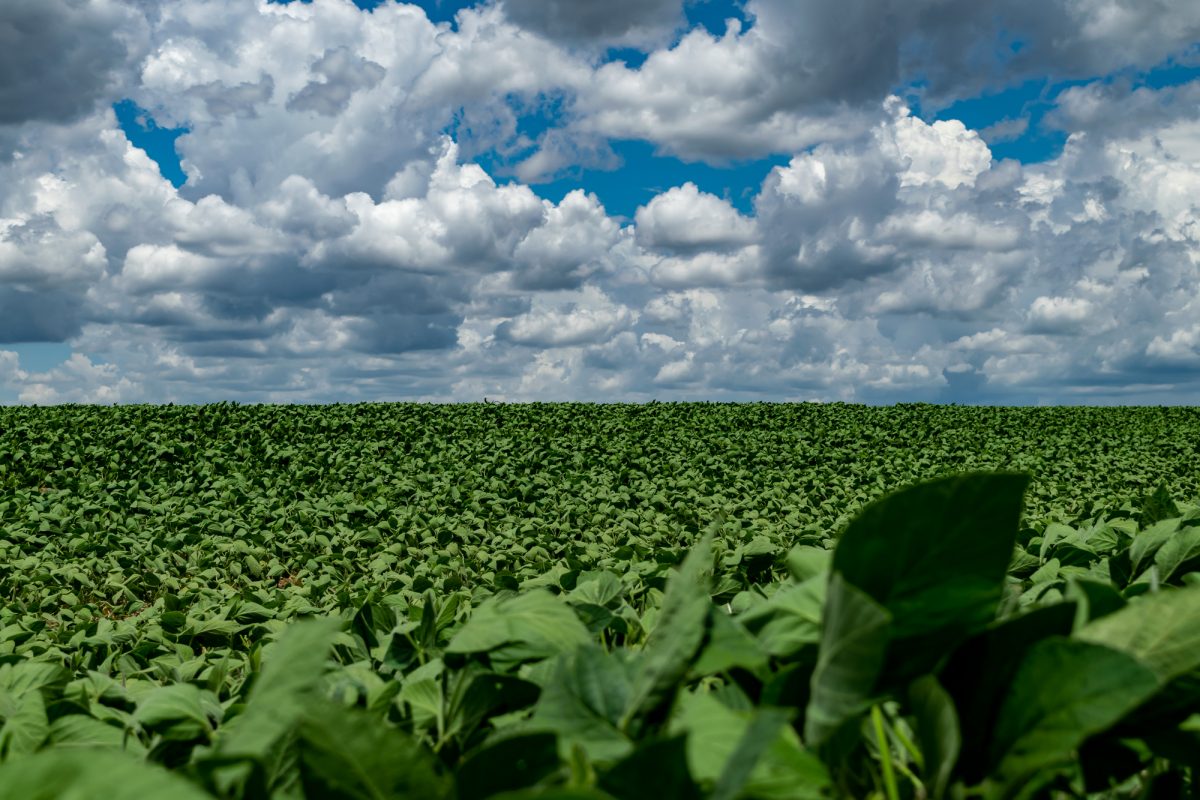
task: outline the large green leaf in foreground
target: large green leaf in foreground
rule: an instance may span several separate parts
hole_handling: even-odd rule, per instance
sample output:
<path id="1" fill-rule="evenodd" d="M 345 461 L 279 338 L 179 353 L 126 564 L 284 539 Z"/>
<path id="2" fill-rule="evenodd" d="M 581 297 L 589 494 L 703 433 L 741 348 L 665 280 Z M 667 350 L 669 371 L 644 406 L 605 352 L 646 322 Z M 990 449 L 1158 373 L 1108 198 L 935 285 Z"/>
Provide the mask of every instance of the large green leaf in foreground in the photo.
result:
<path id="1" fill-rule="evenodd" d="M 0 800 L 130 800 L 149 800 L 153 798 L 176 800 L 211 800 L 211 796 L 181 777 L 171 774 L 160 766 L 137 762 L 130 758 L 107 751 L 50 750 L 0 767 Z"/>
<path id="2" fill-rule="evenodd" d="M 999 712 L 991 748 L 992 775 L 987 784 L 988 798 L 1008 798 L 1044 771 L 1068 764 L 1087 737 L 1110 727 L 1156 692 L 1160 686 L 1153 671 L 1127 654 L 1099 645 L 1057 637 L 1044 640 L 1032 649 L 1021 664 Z"/>
<path id="3" fill-rule="evenodd" d="M 892 617 L 891 635 L 897 640 L 943 632 L 952 637 L 982 627 L 993 619 L 1016 539 L 1024 492 L 1029 480 L 1027 475 L 977 474 L 941 479 L 902 490 L 867 506 L 849 525 L 838 542 L 831 568 L 886 609 Z"/>

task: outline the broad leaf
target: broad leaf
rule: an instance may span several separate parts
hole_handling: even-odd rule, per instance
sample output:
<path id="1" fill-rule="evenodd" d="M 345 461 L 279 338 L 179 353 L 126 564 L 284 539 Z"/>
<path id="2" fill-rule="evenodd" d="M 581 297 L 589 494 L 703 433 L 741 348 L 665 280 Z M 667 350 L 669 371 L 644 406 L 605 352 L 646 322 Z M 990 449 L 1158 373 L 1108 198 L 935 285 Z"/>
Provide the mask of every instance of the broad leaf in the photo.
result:
<path id="1" fill-rule="evenodd" d="M 969 633 L 981 629 L 994 618 L 1006 571 L 1015 546 L 1023 495 L 1029 477 L 1011 474 L 976 474 L 937 480 L 902 490 L 868 505 L 849 525 L 836 546 L 832 568 L 891 614 L 893 640 L 913 640 L 891 654 L 888 685 L 928 672 L 945 654 L 946 649 Z"/>
<path id="2" fill-rule="evenodd" d="M 1178 589 L 1169 589 L 1137 598 L 1126 607 L 1087 625 L 1075 634 L 1080 640 L 1105 645 L 1135 657 L 1152 671 L 1164 683 L 1200 667 L 1200 585 Z"/>
<path id="3" fill-rule="evenodd" d="M 134 714 L 134 719 L 145 728 L 158 733 L 168 740 L 190 740 L 211 735 L 224 713 L 218 700 L 214 695 L 191 684 L 174 684 L 157 688 L 140 699 Z"/>
<path id="4" fill-rule="evenodd" d="M 299 720 L 307 705 L 306 698 L 322 677 L 330 646 L 340 626 L 337 620 L 323 619 L 303 621 L 290 626 L 264 655 L 264 666 L 251 689 L 244 712 L 223 733 L 218 742 L 218 751 L 224 756 L 264 757 L 280 737 L 289 732 Z"/>
<path id="5" fill-rule="evenodd" d="M 926 676 L 914 682 L 909 688 L 907 699 L 915 720 L 915 728 L 921 753 L 924 759 L 923 772 L 924 783 L 931 799 L 938 800 L 944 796 L 950 784 L 962 744 L 962 734 L 957 713 L 952 699 L 934 676 Z"/>
<path id="6" fill-rule="evenodd" d="M 812 690 L 805 717 L 804 739 L 809 747 L 821 747 L 842 728 L 853 723 L 869 709 L 874 699 L 873 690 L 883 666 L 889 639 L 890 613 L 866 594 L 848 583 L 839 572 L 835 572 L 830 582 L 825 606 L 823 630 L 817 664 L 812 679 Z"/>
<path id="7" fill-rule="evenodd" d="M 705 637 L 706 622 L 711 604 L 709 592 L 712 563 L 712 544 L 713 534 L 709 532 L 691 550 L 678 571 L 670 576 L 657 621 L 639 661 L 640 668 L 631 688 L 626 709 L 622 717 L 621 726 L 626 732 L 639 717 L 673 696 L 681 680 L 686 674 Z"/>
<path id="8" fill-rule="evenodd" d="M 109 751 L 74 750 L 47 751 L 0 766 L 0 798 L 18 800 L 144 800 L 151 798 L 170 798 L 174 800 L 212 800 L 211 796 L 187 781 L 156 765 L 143 763 Z"/>
<path id="9" fill-rule="evenodd" d="M 1001 621 L 964 642 L 954 653 L 939 674 L 939 681 L 953 700 L 960 724 L 970 734 L 963 739 L 958 765 L 960 773 L 969 785 L 984 779 L 988 766 L 988 752 L 1002 702 L 1028 652 L 1038 643 L 1051 637 L 1063 637 L 1071 633 L 1075 612 L 1075 603 L 1064 603 L 1037 609 Z"/>
<path id="10" fill-rule="evenodd" d="M 309 705 L 299 730 L 299 755 L 302 780 L 307 796 L 335 799 L 381 800 L 385 798 L 431 800 L 448 795 L 449 784 L 435 770 L 432 758 L 412 739 L 365 712 L 320 702 Z"/>
<path id="11" fill-rule="evenodd" d="M 679 713 L 672 725 L 672 733 L 687 733 L 688 764 L 692 775 L 702 786 L 715 787 L 728 770 L 727 785 L 741 785 L 743 796 L 776 800 L 814 800 L 824 797 L 830 786 L 828 773 L 815 754 L 805 749 L 789 724 L 780 725 L 778 710 L 767 710 L 764 718 L 756 726 L 754 720 L 764 711 L 735 711 L 708 694 L 688 694 L 681 697 Z M 740 773 L 744 764 L 735 763 L 740 757 L 759 754 L 748 777 Z M 739 755 L 739 748 L 745 738 L 746 746 Z"/>
<path id="12" fill-rule="evenodd" d="M 483 653 L 507 646 L 510 660 L 533 660 L 547 658 L 562 652 L 569 652 L 592 639 L 588 631 L 569 606 L 546 591 L 538 590 L 506 599 L 488 602 L 478 608 L 451 640 L 446 649 L 449 653 Z"/>
<path id="13" fill-rule="evenodd" d="M 607 653 L 597 645 L 587 645 L 570 655 L 560 656 L 543 689 L 529 724 L 534 729 L 555 732 L 566 745 L 578 745 L 592 761 L 611 762 L 624 757 L 634 748 L 632 742 L 621 729 L 622 717 L 629 704 L 634 672 L 615 655 Z"/>
<path id="14" fill-rule="evenodd" d="M 1061 638 L 1051 638 L 1034 646 L 1021 664 L 999 711 L 989 759 L 994 766 L 986 784 L 988 798 L 1009 798 L 1021 787 L 1070 763 L 1078 747 L 1091 735 L 1108 729 L 1160 688 L 1155 673 L 1131 656 L 1105 646 Z"/>

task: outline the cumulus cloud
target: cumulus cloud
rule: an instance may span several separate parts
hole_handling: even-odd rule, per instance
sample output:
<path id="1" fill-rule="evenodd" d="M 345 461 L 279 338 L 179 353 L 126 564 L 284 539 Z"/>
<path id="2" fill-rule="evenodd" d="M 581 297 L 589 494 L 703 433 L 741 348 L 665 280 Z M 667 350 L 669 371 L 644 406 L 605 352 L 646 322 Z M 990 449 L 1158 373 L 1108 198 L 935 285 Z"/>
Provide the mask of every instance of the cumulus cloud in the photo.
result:
<path id="1" fill-rule="evenodd" d="M 1085 298 L 1053 297 L 1042 296 L 1035 299 L 1030 307 L 1028 316 L 1031 331 L 1047 333 L 1079 333 L 1093 316 L 1095 311 L 1092 303 Z"/>
<path id="2" fill-rule="evenodd" d="M 627 328 L 637 320 L 636 312 L 613 301 L 598 289 L 586 289 L 576 299 L 558 306 L 543 306 L 520 315 L 500 325 L 495 332 L 498 338 L 524 345 L 543 347 L 560 347 L 605 342 L 616 333 Z"/>
<path id="3" fill-rule="evenodd" d="M 694 183 L 688 182 L 658 195 L 636 212 L 637 237 L 640 244 L 651 249 L 677 253 L 692 253 L 702 251 L 725 251 L 746 246 L 756 241 L 756 233 L 753 220 L 743 216 L 725 200 L 699 190 Z"/>
<path id="4" fill-rule="evenodd" d="M 95 363 L 82 354 L 74 353 L 62 364 L 46 372 L 29 372 L 20 368 L 18 353 L 0 350 L 0 386 L 6 385 L 18 388 L 17 401 L 24 404 L 50 405 L 62 403 L 78 403 L 109 404 L 141 400 L 141 385 L 121 375 L 116 365 Z"/>
<path id="5" fill-rule="evenodd" d="M 503 5 L 507 18 L 526 30 L 535 31 L 550 38 L 571 43 L 642 45 L 657 43 L 682 22 L 682 0 L 584 0 L 504 0 Z"/>
<path id="6" fill-rule="evenodd" d="M 346 47 L 329 48 L 313 65 L 311 71 L 321 79 L 310 82 L 289 98 L 285 106 L 288 111 L 313 111 L 324 116 L 335 116 L 346 110 L 355 91 L 372 89 L 379 84 L 387 73 L 381 65 L 362 57 L 356 56 Z"/>
<path id="7" fill-rule="evenodd" d="M 0 126 L 13 125 L 31 121 L 68 122 L 86 115 L 102 100 L 110 97 L 120 77 L 118 73 L 127 63 L 137 43 L 138 19 L 116 0 L 7 0 L 0 9 Z"/>
<path id="8" fill-rule="evenodd" d="M 1019 129 L 974 131 L 955 119 L 927 122 L 887 93 L 927 67 L 926 109 L 988 81 L 996 57 L 1008 74 L 1089 75 L 1114 63 L 1133 68 L 1178 51 L 1195 20 L 1189 5 L 1165 28 L 1156 15 L 1114 1 L 981 3 L 950 10 L 944 3 L 806 3 L 748 0 L 745 19 L 716 36 L 700 28 L 671 39 L 680 3 L 617 4 L 603 20 L 581 5 L 510 0 L 461 11 L 454 26 L 433 24 L 417 6 L 389 2 L 368 15 L 346 0 L 214 8 L 199 0 L 168 4 L 80 0 L 65 27 L 108 17 L 137 21 L 109 37 L 121 51 L 70 111 L 40 111 L 7 126 L 21 153 L 0 164 L 0 343 L 68 341 L 76 354 L 55 370 L 33 374 L 0 344 L 0 385 L 24 402 L 239 399 L 759 399 L 978 399 L 1029 402 L 1087 391 L 1089 400 L 1177 396 L 1199 385 L 1200 132 L 1195 83 L 1153 90 L 1114 78 L 1080 83 L 1059 94 L 1046 123 L 1070 134 L 1062 155 L 1034 165 L 994 160 L 988 146 Z M 686 180 L 643 203 L 631 220 L 615 216 L 585 187 L 544 199 L 527 183 L 577 174 L 582 164 L 614 166 L 613 138 L 641 139 L 668 153 L 712 162 L 783 152 L 746 211 Z M 177 191 L 121 132 L 105 103 L 120 82 L 162 123 L 191 129 L 177 144 L 190 180 Z M 617 42 L 652 48 L 643 64 L 600 63 L 599 52 Z M 1122 56 L 1114 19 L 1143 24 Z M 534 133 L 521 118 L 549 107 L 548 129 Z M 1013 50 L 1003 36 L 1027 36 L 1028 45 Z"/>
<path id="9" fill-rule="evenodd" d="M 610 253 L 622 236 L 620 228 L 606 213 L 594 194 L 586 194 L 580 189 L 567 194 L 557 206 L 543 201 L 544 214 L 542 223 L 527 234 L 514 249 L 513 258 L 516 265 L 514 284 L 517 288 L 547 290 L 576 288 L 585 280 L 612 266 Z"/>

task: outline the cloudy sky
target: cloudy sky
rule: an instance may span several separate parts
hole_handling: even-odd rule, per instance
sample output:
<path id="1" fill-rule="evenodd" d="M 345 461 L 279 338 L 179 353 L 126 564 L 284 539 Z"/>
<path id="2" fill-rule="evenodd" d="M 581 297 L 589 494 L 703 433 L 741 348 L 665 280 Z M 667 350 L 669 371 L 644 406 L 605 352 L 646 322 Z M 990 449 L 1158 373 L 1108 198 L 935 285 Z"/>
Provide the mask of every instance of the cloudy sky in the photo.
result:
<path id="1" fill-rule="evenodd" d="M 1200 3 L 1187 0 L 388 0 L 4 0 L 0 5 L 0 403 L 439 400 L 820 400 L 988 403 L 1200 403 Z"/>

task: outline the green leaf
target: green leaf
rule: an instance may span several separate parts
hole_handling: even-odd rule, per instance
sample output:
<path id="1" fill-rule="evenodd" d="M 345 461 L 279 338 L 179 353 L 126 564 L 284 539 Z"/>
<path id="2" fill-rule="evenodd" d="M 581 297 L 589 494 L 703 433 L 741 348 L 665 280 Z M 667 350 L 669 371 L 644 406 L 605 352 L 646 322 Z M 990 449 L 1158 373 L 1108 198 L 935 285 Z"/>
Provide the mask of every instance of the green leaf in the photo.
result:
<path id="1" fill-rule="evenodd" d="M 692 778 L 687 765 L 687 737 L 678 736 L 661 740 L 652 740 L 642 744 L 633 752 L 601 776 L 598 786 L 615 797 L 624 800 L 699 800 L 700 792 Z"/>
<path id="2" fill-rule="evenodd" d="M 1139 597 L 1122 609 L 1088 624 L 1075 634 L 1080 640 L 1105 645 L 1133 656 L 1150 669 L 1164 683 L 1200 667 L 1200 585 L 1177 589 L 1169 589 Z"/>
<path id="3" fill-rule="evenodd" d="M 533 787 L 559 770 L 560 765 L 556 736 L 548 733 L 535 733 L 505 738 L 488 745 L 466 758 L 456 772 L 457 800 L 484 800 L 500 793 Z"/>
<path id="4" fill-rule="evenodd" d="M 568 593 L 567 598 L 569 602 L 607 606 L 613 601 L 621 597 L 624 593 L 624 588 L 619 577 L 610 572 L 604 571 L 585 571 L 578 576 L 575 588 Z"/>
<path id="5" fill-rule="evenodd" d="M 711 604 L 709 592 L 712 563 L 713 532 L 709 532 L 695 545 L 684 560 L 679 570 L 669 577 L 661 609 L 640 659 L 640 669 L 634 681 L 620 727 L 628 732 L 635 720 L 674 696 L 680 682 L 685 676 L 706 635 L 706 622 Z"/>
<path id="6" fill-rule="evenodd" d="M 1089 621 L 1093 621 L 1118 611 L 1126 605 L 1126 599 L 1110 584 L 1079 577 L 1071 577 L 1068 582 L 1065 599 L 1077 603 L 1076 628 L 1081 627 Z"/>
<path id="7" fill-rule="evenodd" d="M 191 684 L 173 684 L 157 688 L 141 698 L 134 713 L 134 719 L 148 730 L 158 732 L 164 739 L 185 741 L 209 736 L 223 717 L 223 710 L 216 696 Z"/>
<path id="8" fill-rule="evenodd" d="M 136 737 L 121 728 L 81 714 L 69 714 L 52 721 L 49 731 L 49 740 L 55 747 L 124 749 L 135 755 L 143 755 L 144 748 Z"/>
<path id="9" fill-rule="evenodd" d="M 1018 670 L 999 712 L 989 760 L 995 765 L 987 782 L 987 798 L 1012 797 L 1015 791 L 1031 781 L 1043 779 L 1072 760 L 1076 751 L 1088 736 L 1108 729 L 1160 688 L 1154 672 L 1129 655 L 1101 645 L 1057 637 L 1041 641 L 1031 649 Z"/>
<path id="10" fill-rule="evenodd" d="M 1129 548 L 1129 553 L 1133 575 L 1138 576 L 1152 563 L 1157 552 L 1179 529 L 1180 519 L 1165 519 L 1157 522 L 1135 535 Z"/>
<path id="11" fill-rule="evenodd" d="M 0 766 L 0 800 L 129 800 L 147 800 L 151 798 L 170 798 L 174 800 L 212 800 L 211 796 L 185 780 L 156 765 L 139 762 L 106 750 L 56 750 L 46 751 Z"/>
<path id="12" fill-rule="evenodd" d="M 331 644 L 340 627 L 340 621 L 331 619 L 314 619 L 300 622 L 288 627 L 277 641 L 264 652 L 264 665 L 249 693 L 245 711 L 230 724 L 224 727 L 216 749 L 224 757 L 246 757 L 261 759 L 266 756 L 278 739 L 293 729 L 305 710 L 307 697 L 322 677 Z"/>
<path id="13" fill-rule="evenodd" d="M 489 717 L 503 715 L 530 707 L 538 700 L 540 690 L 536 684 L 514 676 L 475 669 L 473 665 L 467 669 L 458 671 L 453 678 L 448 713 L 447 734 L 466 738 Z"/>
<path id="14" fill-rule="evenodd" d="M 625 757 L 633 748 L 633 744 L 620 727 L 623 714 L 628 705 L 633 681 L 633 671 L 615 655 L 607 653 L 596 644 L 589 644 L 573 653 L 559 657 L 543 689 L 529 724 L 533 729 L 555 732 L 565 743 L 579 745 L 592 761 L 609 762 Z"/>
<path id="15" fill-rule="evenodd" d="M 70 674 L 61 664 L 45 661 L 34 661 L 24 660 L 18 663 L 0 665 L 0 691 L 6 691 L 15 698 L 29 691 L 49 691 L 52 696 L 66 684 L 70 678 Z"/>
<path id="16" fill-rule="evenodd" d="M 915 639 L 904 651 L 894 653 L 888 677 L 892 683 L 926 672 L 944 656 L 947 647 L 993 620 L 1016 541 L 1023 494 L 1030 479 L 1025 475 L 980 473 L 936 480 L 896 492 L 867 506 L 849 525 L 836 546 L 832 568 L 889 612 L 894 640 Z"/>
<path id="17" fill-rule="evenodd" d="M 821 747 L 840 730 L 860 718 L 870 707 L 874 700 L 872 692 L 884 663 L 891 615 L 868 595 L 847 582 L 840 572 L 835 572 L 830 581 L 824 614 L 824 624 L 817 665 L 812 678 L 812 691 L 805 715 L 804 740 L 809 747 Z"/>
<path id="18" fill-rule="evenodd" d="M 1176 517 L 1180 516 L 1180 510 L 1174 501 L 1166 484 L 1161 482 L 1154 493 L 1145 498 L 1142 505 L 1141 520 L 1143 525 L 1149 525 L 1171 517 Z"/>
<path id="19" fill-rule="evenodd" d="M 433 728 L 440 733 L 446 728 L 445 707 L 441 676 L 441 661 L 435 661 L 407 676 L 398 696 L 399 700 L 408 705 L 416 729 Z"/>
<path id="20" fill-rule="evenodd" d="M 740 623 L 718 608 L 710 606 L 709 615 L 709 635 L 691 669 L 691 675 L 697 677 L 719 673 L 738 668 L 755 672 L 767 668 L 769 656 L 756 638 L 747 631 Z"/>
<path id="21" fill-rule="evenodd" d="M 1195 569 L 1200 565 L 1200 527 L 1188 527 L 1180 529 L 1170 536 L 1158 549 L 1154 557 L 1154 563 L 1158 570 L 1158 579 L 1165 583 Z"/>
<path id="22" fill-rule="evenodd" d="M 484 653 L 504 647 L 511 661 L 544 659 L 573 649 L 592 640 L 589 632 L 568 605 L 544 590 L 535 590 L 518 596 L 488 602 L 479 607 L 453 637 L 446 649 L 449 653 Z"/>
<path id="23" fill-rule="evenodd" d="M 777 590 L 765 601 L 759 603 L 738 618 L 739 622 L 755 635 L 770 655 L 780 658 L 790 658 L 803 649 L 820 642 L 822 633 L 822 615 L 829 582 L 827 576 L 817 575 L 802 583 L 785 585 Z"/>
<path id="24" fill-rule="evenodd" d="M 952 698 L 962 727 L 972 733 L 963 739 L 957 769 L 969 785 L 983 780 L 989 767 L 987 759 L 992 736 L 1003 700 L 1029 650 L 1039 642 L 1052 637 L 1062 637 L 1071 633 L 1075 612 L 1075 603 L 1064 603 L 1037 609 L 1000 621 L 963 643 L 950 658 L 939 674 L 939 682 Z"/>
<path id="25" fill-rule="evenodd" d="M 769 708 L 756 711 L 718 777 L 710 796 L 711 800 L 736 800 L 750 780 L 754 768 L 767 750 L 778 738 L 783 729 L 789 723 L 790 715 L 786 710 Z"/>
<path id="26" fill-rule="evenodd" d="M 448 794 L 449 783 L 436 773 L 432 758 L 410 737 L 384 724 L 382 720 L 359 710 L 337 707 L 325 701 L 310 705 L 299 729 L 299 753 L 301 776 L 306 796 L 335 799 L 376 800 L 410 798 L 435 800 Z"/>
<path id="27" fill-rule="evenodd" d="M 818 576 L 827 575 L 832 562 L 833 552 L 824 548 L 808 545 L 798 545 L 789 552 L 786 559 L 788 570 L 796 581 L 803 582 Z"/>
<path id="28" fill-rule="evenodd" d="M 30 690 L 16 697 L 6 694 L 0 694 L 0 715 L 3 719 L 3 725 L 0 725 L 0 760 L 10 760 L 15 756 L 21 756 L 34 752 L 45 740 L 50 732 L 43 695 L 40 690 Z"/>
<path id="29" fill-rule="evenodd" d="M 907 697 L 915 722 L 915 729 L 921 754 L 924 760 L 922 773 L 929 797 L 936 800 L 944 797 L 950 785 L 953 773 L 962 745 L 962 737 L 958 716 L 952 699 L 934 676 L 924 676 L 913 683 L 909 688 Z"/>
<path id="30" fill-rule="evenodd" d="M 815 754 L 805 749 L 790 725 L 778 725 L 776 710 L 770 710 L 764 720 L 755 727 L 743 753 L 759 752 L 759 756 L 742 788 L 742 796 L 770 800 L 816 800 L 825 796 L 830 787 L 829 775 Z M 739 748 L 760 712 L 733 710 L 709 694 L 684 694 L 680 701 L 680 712 L 670 728 L 674 734 L 686 733 L 689 769 L 694 779 L 703 786 L 715 786 L 728 769 L 730 784 L 741 780 L 740 767 L 733 762 Z M 776 733 L 763 748 L 761 742 L 764 730 L 771 728 Z"/>

